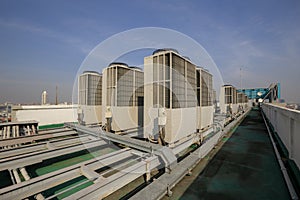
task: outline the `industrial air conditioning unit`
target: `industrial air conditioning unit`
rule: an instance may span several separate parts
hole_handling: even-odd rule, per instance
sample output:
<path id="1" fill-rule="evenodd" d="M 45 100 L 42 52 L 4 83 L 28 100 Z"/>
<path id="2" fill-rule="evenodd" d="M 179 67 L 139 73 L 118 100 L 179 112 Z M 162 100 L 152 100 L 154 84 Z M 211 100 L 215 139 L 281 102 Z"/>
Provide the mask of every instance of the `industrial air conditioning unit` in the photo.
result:
<path id="1" fill-rule="evenodd" d="M 213 122 L 212 89 L 212 75 L 206 70 L 199 68 L 194 64 L 188 58 L 181 55 L 175 49 L 160 49 L 155 51 L 152 55 L 144 58 L 144 137 L 152 141 L 156 141 L 173 148 L 181 145 L 182 149 L 187 147 L 193 143 L 198 142 L 200 138 L 200 132 L 207 127 L 211 126 Z"/>
<path id="2" fill-rule="evenodd" d="M 103 70 L 103 82 L 102 87 L 103 105 L 102 121 L 109 129 L 109 131 L 116 132 L 122 132 L 136 129 L 137 130 L 143 126 L 143 102 L 144 104 L 143 77 L 144 75 L 141 69 L 136 67 L 131 67 L 124 63 L 111 63 L 108 67 Z"/>
<path id="3" fill-rule="evenodd" d="M 242 92 L 238 92 L 237 95 L 238 111 L 240 113 L 245 111 L 248 107 L 248 99 L 247 95 L 246 95 Z"/>
<path id="4" fill-rule="evenodd" d="M 237 91 L 235 87 L 231 85 L 223 85 L 220 90 L 220 98 L 219 103 L 220 101 L 220 107 L 221 113 L 226 114 L 228 118 L 229 117 L 233 117 L 237 114 L 238 110 L 237 95 Z"/>
<path id="5" fill-rule="evenodd" d="M 84 71 L 78 78 L 78 98 L 79 102 L 78 113 L 78 122 L 81 124 L 97 124 L 101 123 L 102 119 L 101 120 L 102 110 L 102 74 L 99 73 L 94 71 Z"/>
<path id="6" fill-rule="evenodd" d="M 213 122 L 213 115 L 214 111 L 213 100 L 213 79 L 212 74 L 209 73 L 206 69 L 199 67 L 200 68 L 196 68 L 197 76 L 197 98 L 198 102 L 197 103 L 198 121 L 197 129 L 201 130 L 199 131 L 204 131 L 210 128 Z"/>

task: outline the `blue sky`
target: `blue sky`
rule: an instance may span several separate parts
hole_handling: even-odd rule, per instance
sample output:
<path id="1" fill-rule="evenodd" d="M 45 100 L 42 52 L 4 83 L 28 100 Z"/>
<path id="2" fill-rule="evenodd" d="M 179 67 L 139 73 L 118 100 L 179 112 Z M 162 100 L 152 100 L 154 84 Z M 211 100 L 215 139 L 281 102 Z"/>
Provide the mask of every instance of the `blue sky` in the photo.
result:
<path id="1" fill-rule="evenodd" d="M 280 1 L 272 0 L 232 1 L 228 0 L 212 1 L 140 1 L 136 0 L 128 1 L 78 1 L 64 0 L 58 1 L 0 0 L 0 103 L 8 101 L 15 103 L 39 103 L 42 90 L 48 90 L 50 102 L 55 102 L 55 86 L 59 85 L 59 101 L 71 101 L 73 84 L 77 71 L 84 59 L 93 48 L 104 40 L 115 34 L 132 28 L 149 27 L 162 27 L 176 30 L 190 36 L 204 47 L 219 67 L 225 83 L 231 83 L 236 86 L 240 86 L 240 67 L 242 67 L 242 79 L 243 87 L 266 87 L 272 82 L 281 82 L 282 88 L 282 97 L 291 102 L 300 102 L 299 84 L 300 70 L 300 1 Z M 143 59 L 139 58 L 128 64 L 142 64 Z"/>

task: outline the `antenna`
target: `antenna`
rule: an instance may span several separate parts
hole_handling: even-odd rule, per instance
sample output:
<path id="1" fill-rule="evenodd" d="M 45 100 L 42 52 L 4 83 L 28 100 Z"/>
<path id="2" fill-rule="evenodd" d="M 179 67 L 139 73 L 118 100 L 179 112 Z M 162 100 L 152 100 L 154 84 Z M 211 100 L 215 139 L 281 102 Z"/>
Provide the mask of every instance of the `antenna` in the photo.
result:
<path id="1" fill-rule="evenodd" d="M 240 88 L 242 91 L 242 65 L 240 68 Z"/>
<path id="2" fill-rule="evenodd" d="M 56 86 L 56 103 L 54 104 L 58 105 L 58 86 Z"/>

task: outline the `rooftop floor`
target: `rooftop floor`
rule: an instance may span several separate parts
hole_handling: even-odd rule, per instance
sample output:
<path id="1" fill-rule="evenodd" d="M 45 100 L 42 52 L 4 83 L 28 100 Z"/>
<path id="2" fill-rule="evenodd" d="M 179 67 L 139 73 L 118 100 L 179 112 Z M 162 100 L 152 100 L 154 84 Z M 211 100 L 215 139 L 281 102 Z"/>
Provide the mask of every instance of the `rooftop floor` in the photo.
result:
<path id="1" fill-rule="evenodd" d="M 288 191 L 278 163 L 262 117 L 260 111 L 256 109 L 252 109 L 246 117 L 236 129 L 232 135 L 205 168 L 202 173 L 197 176 L 192 180 L 192 178 L 184 180 L 173 189 L 174 195 L 170 198 L 191 199 L 290 199 Z M 181 192 L 175 191 L 182 190 Z"/>

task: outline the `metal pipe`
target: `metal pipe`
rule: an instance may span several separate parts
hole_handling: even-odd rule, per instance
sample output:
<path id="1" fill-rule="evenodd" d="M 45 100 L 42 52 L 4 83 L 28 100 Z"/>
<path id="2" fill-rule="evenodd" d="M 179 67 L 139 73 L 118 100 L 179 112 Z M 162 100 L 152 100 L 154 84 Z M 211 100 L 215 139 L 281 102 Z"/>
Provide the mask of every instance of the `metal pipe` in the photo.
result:
<path id="1" fill-rule="evenodd" d="M 12 171 L 10 170 L 8 170 L 10 175 L 10 177 L 12 181 L 13 184 L 15 184 L 15 179 L 13 177 Z"/>
<path id="2" fill-rule="evenodd" d="M 6 138 L 6 126 L 3 127 L 3 131 L 2 134 L 3 132 L 2 139 L 4 139 Z"/>
<path id="3" fill-rule="evenodd" d="M 15 138 L 16 136 L 16 127 L 14 126 L 12 126 L 12 137 Z M 10 147 L 16 147 L 18 145 L 13 145 Z"/>
<path id="4" fill-rule="evenodd" d="M 10 126 L 7 126 L 7 134 L 6 138 L 10 138 Z"/>
<path id="5" fill-rule="evenodd" d="M 6 138 L 10 138 L 10 126 L 7 126 L 6 129 Z M 10 147 L 8 146 L 3 147 L 6 149 Z"/>
<path id="6" fill-rule="evenodd" d="M 31 133 L 30 126 L 28 124 L 27 127 L 28 135 L 33 135 Z"/>
<path id="7" fill-rule="evenodd" d="M 294 187 L 292 183 L 285 167 L 282 161 L 279 153 L 270 130 L 265 118 L 263 111 L 261 111 L 262 116 L 268 132 L 269 137 L 271 141 L 274 151 L 276 155 L 277 160 L 280 166 L 281 171 L 283 175 L 287 186 L 292 200 L 298 200 L 298 197 L 295 191 Z"/>
<path id="8" fill-rule="evenodd" d="M 153 139 L 150 137 L 152 135 L 148 135 L 148 140 L 152 143 L 158 144 L 158 141 Z"/>
<path id="9" fill-rule="evenodd" d="M 147 142 L 134 139 L 127 136 L 122 136 L 100 130 L 94 130 L 90 128 L 88 128 L 84 126 L 71 124 L 72 123 L 65 123 L 65 126 L 72 128 L 76 130 L 80 133 L 84 133 L 89 134 L 93 136 L 100 137 L 106 140 L 109 140 L 113 142 L 117 142 L 119 143 L 127 146 L 133 148 L 150 153 L 154 152 L 153 153 L 158 156 L 164 161 L 166 169 L 167 168 L 172 168 L 172 164 L 173 165 L 177 162 L 177 158 L 173 152 L 169 147 L 163 146 L 157 144 L 147 143 Z"/>
<path id="10" fill-rule="evenodd" d="M 3 129 L 3 138 L 1 139 L 5 139 L 6 137 L 6 126 L 4 126 Z M 4 149 L 4 146 L 3 147 Z"/>
<path id="11" fill-rule="evenodd" d="M 35 126 L 33 124 L 32 126 L 32 131 L 35 136 L 36 133 Z"/>
<path id="12" fill-rule="evenodd" d="M 30 177 L 27 172 L 25 168 L 23 166 L 21 169 L 20 167 L 20 171 L 26 181 L 30 180 Z"/>
<path id="13" fill-rule="evenodd" d="M 17 169 L 13 169 L 12 171 L 15 178 L 17 184 L 21 182 L 20 176 L 19 175 L 17 171 Z"/>
<path id="14" fill-rule="evenodd" d="M 13 138 L 16 137 L 16 132 L 15 134 L 16 130 L 15 132 L 15 126 L 12 126 L 12 136 Z"/>
<path id="15" fill-rule="evenodd" d="M 19 134 L 19 126 L 17 124 L 16 129 L 16 137 L 17 137 L 21 136 Z"/>
<path id="16" fill-rule="evenodd" d="M 30 180 L 30 177 L 27 172 L 25 168 L 26 167 L 22 167 L 21 169 L 20 167 L 20 171 L 26 181 Z M 35 194 L 35 199 L 40 200 L 44 200 L 45 199 L 43 195 L 40 193 L 36 195 Z"/>

